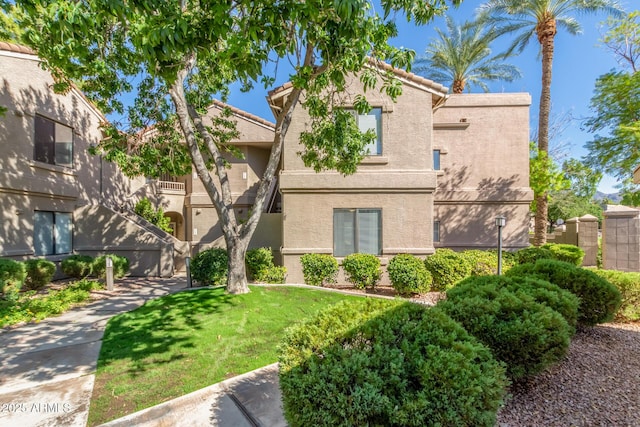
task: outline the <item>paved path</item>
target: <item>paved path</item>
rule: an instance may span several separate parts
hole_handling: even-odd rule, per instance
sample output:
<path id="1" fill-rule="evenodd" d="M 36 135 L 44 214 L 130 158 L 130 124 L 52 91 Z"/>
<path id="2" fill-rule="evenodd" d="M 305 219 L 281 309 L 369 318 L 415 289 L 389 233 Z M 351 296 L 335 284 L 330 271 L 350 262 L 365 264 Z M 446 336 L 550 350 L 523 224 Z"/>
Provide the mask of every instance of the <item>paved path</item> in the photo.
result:
<path id="1" fill-rule="evenodd" d="M 105 326 L 109 318 L 117 314 L 135 309 L 146 301 L 185 288 L 187 279 L 178 276 L 168 279 L 127 278 L 118 281 L 116 292 L 110 293 L 104 292 L 106 298 L 69 311 L 60 316 L 43 320 L 39 323 L 20 326 L 12 329 L 0 330 L 0 425 L 24 427 L 35 426 L 85 426 L 93 387 L 95 370 Z"/>

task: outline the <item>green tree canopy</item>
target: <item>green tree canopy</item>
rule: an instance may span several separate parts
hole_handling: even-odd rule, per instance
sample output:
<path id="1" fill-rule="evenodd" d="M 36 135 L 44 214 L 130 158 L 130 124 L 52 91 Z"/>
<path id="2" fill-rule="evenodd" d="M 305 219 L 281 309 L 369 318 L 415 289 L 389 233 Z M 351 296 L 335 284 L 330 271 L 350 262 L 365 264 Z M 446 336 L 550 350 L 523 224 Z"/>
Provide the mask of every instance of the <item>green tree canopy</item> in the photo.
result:
<path id="1" fill-rule="evenodd" d="M 401 84 L 391 72 L 382 72 L 371 64 L 383 60 L 396 67 L 410 68 L 415 52 L 390 45 L 388 40 L 397 34 L 394 18 L 398 14 L 423 25 L 448 8 L 445 0 L 382 0 L 379 15 L 369 0 L 232 0 L 224 2 L 204 2 L 193 0 L 85 0 L 16 0 L 27 14 L 21 25 L 27 29 L 24 40 L 36 50 L 57 81 L 56 89 L 69 88 L 69 78 L 82 82 L 82 89 L 103 111 L 124 113 L 128 120 L 125 125 L 107 124 L 105 130 L 109 137 L 99 148 L 131 174 L 185 173 L 193 166 L 216 208 L 229 254 L 228 292 L 248 292 L 244 260 L 249 241 L 256 227 L 280 160 L 282 145 L 294 111 L 304 91 L 304 105 L 311 117 L 310 134 L 326 132 L 337 136 L 328 147 L 322 138 L 305 138 L 305 151 L 318 154 L 307 158 L 313 168 L 335 167 L 343 173 L 351 173 L 362 158 L 368 136 L 359 132 L 346 115 L 334 114 L 334 105 L 342 99 L 333 95 L 345 90 L 347 74 L 358 74 L 367 90 L 380 89 L 394 99 L 401 92 Z M 226 97 L 231 84 L 240 83 L 245 91 L 258 84 L 271 88 L 276 78 L 268 65 L 281 61 L 292 64 L 291 90 L 275 111 L 275 136 L 267 167 L 261 180 L 251 215 L 241 222 L 234 211 L 225 155 L 236 132 L 233 122 L 223 115 L 209 125 L 202 117 L 215 97 Z M 370 106 L 362 95 L 354 105 L 358 112 L 368 111 Z M 135 94 L 134 103 L 126 109 L 121 99 L 123 94 Z M 151 125 L 154 131 L 141 138 L 138 133 Z M 461 0 L 450 0 L 457 6 Z"/>
<path id="2" fill-rule="evenodd" d="M 451 17 L 446 16 L 446 30 L 436 29 L 439 38 L 430 42 L 426 48 L 425 55 L 417 59 L 414 66 L 415 72 L 435 81 L 444 83 L 449 82 L 453 93 L 463 93 L 466 87 L 469 92 L 473 86 L 477 86 L 486 92 L 490 91 L 485 82 L 499 80 L 512 81 L 522 76 L 519 69 L 512 65 L 505 63 L 506 55 L 502 54 L 493 55 L 490 46 L 498 35 L 482 21 L 468 22 L 457 24 Z"/>

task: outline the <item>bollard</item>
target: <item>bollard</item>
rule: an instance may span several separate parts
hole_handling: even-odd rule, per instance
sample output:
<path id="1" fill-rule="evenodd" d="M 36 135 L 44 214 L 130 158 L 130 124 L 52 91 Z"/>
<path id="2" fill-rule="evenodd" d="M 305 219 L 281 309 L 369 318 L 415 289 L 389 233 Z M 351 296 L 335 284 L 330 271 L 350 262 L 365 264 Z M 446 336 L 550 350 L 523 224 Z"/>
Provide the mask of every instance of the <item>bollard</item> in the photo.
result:
<path id="1" fill-rule="evenodd" d="M 187 283 L 189 288 L 192 288 L 192 280 L 191 275 L 190 264 L 191 260 L 190 257 L 186 257 L 186 265 Z"/>
<path id="2" fill-rule="evenodd" d="M 107 290 L 111 292 L 114 288 L 113 264 L 111 257 L 106 257 L 105 262 L 106 260 L 106 280 Z"/>

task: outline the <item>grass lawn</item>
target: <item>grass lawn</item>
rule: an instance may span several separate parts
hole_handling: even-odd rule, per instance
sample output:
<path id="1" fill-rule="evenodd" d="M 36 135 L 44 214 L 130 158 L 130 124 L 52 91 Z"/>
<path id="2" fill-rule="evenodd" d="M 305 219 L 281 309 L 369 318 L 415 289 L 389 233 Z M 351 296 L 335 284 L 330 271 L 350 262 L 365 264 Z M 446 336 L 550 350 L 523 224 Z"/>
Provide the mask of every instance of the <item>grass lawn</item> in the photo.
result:
<path id="1" fill-rule="evenodd" d="M 136 310 L 113 317 L 107 325 L 99 358 L 89 417 L 89 425 L 97 425 L 200 389 L 223 380 L 267 365 L 277 361 L 277 348 L 285 328 L 338 301 L 360 297 L 310 289 L 274 286 L 270 287 L 251 287 L 251 294 L 228 296 L 222 288 L 175 293 L 149 302 Z"/>

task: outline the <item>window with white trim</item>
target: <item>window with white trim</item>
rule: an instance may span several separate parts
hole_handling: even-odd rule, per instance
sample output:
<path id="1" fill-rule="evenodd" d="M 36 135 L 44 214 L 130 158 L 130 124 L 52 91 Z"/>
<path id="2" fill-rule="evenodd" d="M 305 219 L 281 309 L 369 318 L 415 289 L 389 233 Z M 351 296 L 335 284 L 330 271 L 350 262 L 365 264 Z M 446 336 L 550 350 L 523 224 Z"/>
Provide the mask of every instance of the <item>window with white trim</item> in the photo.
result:
<path id="1" fill-rule="evenodd" d="M 370 130 L 374 131 L 376 138 L 370 143 L 365 146 L 364 150 L 367 155 L 373 156 L 382 154 L 382 107 L 375 107 L 377 108 L 372 108 L 370 112 L 366 114 L 358 114 L 353 110 L 349 110 L 353 113 L 360 131 L 364 133 Z"/>
<path id="2" fill-rule="evenodd" d="M 72 231 L 73 221 L 71 213 L 54 212 L 44 211 L 36 211 L 34 214 L 34 252 L 36 256 L 52 255 L 57 254 L 67 254 L 72 252 Z"/>
<path id="3" fill-rule="evenodd" d="M 334 256 L 342 257 L 354 253 L 364 253 L 380 255 L 382 246 L 381 244 L 382 218 L 381 209 L 334 209 L 333 228 L 334 226 Z"/>
<path id="4" fill-rule="evenodd" d="M 73 167 L 73 128 L 60 124 L 42 116 L 36 115 L 34 121 L 35 127 L 34 150 L 34 159 L 41 162 L 68 167 Z"/>

